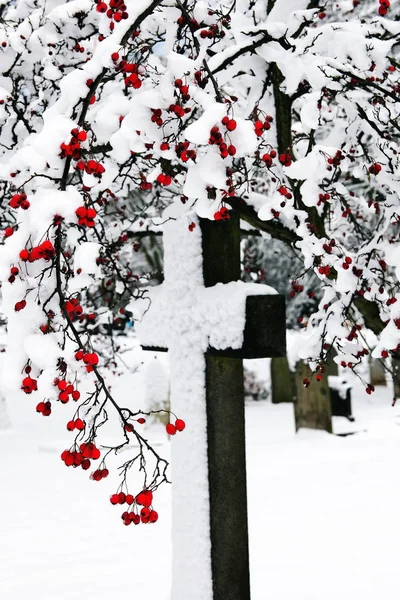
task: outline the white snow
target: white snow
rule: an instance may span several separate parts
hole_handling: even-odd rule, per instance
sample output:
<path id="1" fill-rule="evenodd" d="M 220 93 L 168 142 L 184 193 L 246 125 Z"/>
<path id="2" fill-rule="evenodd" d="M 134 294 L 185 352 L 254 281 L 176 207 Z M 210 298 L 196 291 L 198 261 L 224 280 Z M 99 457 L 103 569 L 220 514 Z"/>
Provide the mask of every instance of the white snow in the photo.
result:
<path id="1" fill-rule="evenodd" d="M 252 600 L 334 600 L 375 599 L 397 600 L 397 543 L 400 533 L 398 514 L 400 488 L 396 476 L 400 446 L 399 430 L 400 410 L 390 406 L 390 389 L 380 388 L 370 398 L 360 389 L 353 393 L 355 424 L 336 418 L 341 429 L 362 431 L 356 435 L 340 438 L 316 431 L 300 431 L 296 436 L 291 405 L 275 405 L 265 402 L 248 404 L 246 411 L 251 575 Z M 109 504 L 108 497 L 114 490 L 115 481 L 91 482 L 85 473 L 65 468 L 58 456 L 70 435 L 65 432 L 63 441 L 54 441 L 60 434 L 59 426 L 35 414 L 32 403 L 23 398 L 10 398 L 9 407 L 15 430 L 0 434 L 0 474 L 2 485 L 0 500 L 0 582 L 2 597 L 10 600 L 82 600 L 112 600 L 118 597 L 145 597 L 154 600 L 169 600 L 171 578 L 170 487 L 162 486 L 157 494 L 158 523 L 152 526 L 124 527 L 118 516 L 123 510 Z M 169 444 L 165 436 L 158 437 L 160 453 L 167 454 Z M 187 433 L 172 442 L 179 445 Z M 156 427 L 148 435 L 159 435 Z M 196 543 L 186 558 L 196 551 Z"/>

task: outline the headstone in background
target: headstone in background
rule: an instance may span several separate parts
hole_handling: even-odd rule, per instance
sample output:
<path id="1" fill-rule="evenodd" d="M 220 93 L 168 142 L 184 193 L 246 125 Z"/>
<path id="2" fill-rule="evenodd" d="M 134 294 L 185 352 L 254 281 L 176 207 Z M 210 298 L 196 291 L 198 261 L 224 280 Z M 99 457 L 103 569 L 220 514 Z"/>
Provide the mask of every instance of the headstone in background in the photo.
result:
<path id="1" fill-rule="evenodd" d="M 303 383 L 305 379 L 311 380 L 311 371 L 308 365 L 302 361 L 298 361 L 296 365 L 295 381 L 296 391 L 296 398 L 294 404 L 295 424 L 297 432 L 300 428 L 319 429 L 332 433 L 332 426 L 330 397 L 330 393 L 327 378 L 326 376 L 322 377 L 321 381 L 317 381 L 314 377 L 310 385 L 307 388 Z"/>
<path id="2" fill-rule="evenodd" d="M 386 387 L 386 373 L 385 369 L 381 360 L 372 358 L 370 361 L 370 383 L 375 386 L 381 385 Z"/>
<path id="3" fill-rule="evenodd" d="M 332 375 L 328 377 L 328 381 L 330 390 L 331 404 L 332 416 L 342 416 L 353 422 L 356 419 L 352 416 L 351 399 L 351 387 L 346 377 L 336 376 Z"/>

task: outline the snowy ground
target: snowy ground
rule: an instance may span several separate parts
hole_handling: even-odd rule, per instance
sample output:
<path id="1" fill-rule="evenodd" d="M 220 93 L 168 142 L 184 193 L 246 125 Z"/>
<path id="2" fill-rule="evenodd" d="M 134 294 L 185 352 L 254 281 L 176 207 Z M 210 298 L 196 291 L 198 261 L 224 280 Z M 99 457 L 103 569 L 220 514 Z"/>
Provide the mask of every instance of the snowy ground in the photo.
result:
<path id="1" fill-rule="evenodd" d="M 361 430 L 356 436 L 336 437 L 320 432 L 294 432 L 292 405 L 274 406 L 267 402 L 250 404 L 247 408 L 249 505 L 252 591 L 252 600 L 398 600 L 397 552 L 400 535 L 400 485 L 398 477 L 400 442 L 400 408 L 390 408 L 390 390 L 380 387 L 372 398 L 359 391 L 352 408 L 357 420 L 355 425 L 337 422 L 336 429 Z M 170 585 L 169 488 L 159 492 L 156 507 L 160 514 L 159 523 L 150 526 L 124 527 L 119 519 L 120 509 L 109 505 L 108 496 L 113 490 L 112 482 L 106 480 L 98 483 L 88 481 L 86 473 L 66 469 L 59 459 L 59 451 L 67 446 L 57 439 L 59 429 L 32 411 L 32 405 L 15 401 L 11 411 L 15 423 L 19 423 L 19 430 L 0 434 L 0 599 L 7 600 L 112 600 L 119 597 L 167 600 Z M 167 439 L 157 431 L 158 438 L 168 454 Z"/>

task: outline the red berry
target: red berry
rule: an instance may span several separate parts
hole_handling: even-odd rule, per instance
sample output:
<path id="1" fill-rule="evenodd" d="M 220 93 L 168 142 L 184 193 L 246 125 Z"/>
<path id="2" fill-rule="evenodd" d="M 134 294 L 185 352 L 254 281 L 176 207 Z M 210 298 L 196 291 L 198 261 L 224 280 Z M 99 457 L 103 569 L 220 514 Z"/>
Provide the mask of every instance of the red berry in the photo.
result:
<path id="1" fill-rule="evenodd" d="M 59 399 L 62 403 L 67 403 L 69 400 L 69 395 L 64 391 L 62 393 L 61 391 L 58 397 Z"/>
<path id="2" fill-rule="evenodd" d="M 178 432 L 179 430 L 179 432 L 184 430 L 186 425 L 184 421 L 181 419 L 177 419 L 175 422 L 175 427 Z"/>
<path id="3" fill-rule="evenodd" d="M 152 510 L 150 513 L 149 518 L 149 522 L 151 523 L 155 523 L 158 519 L 158 513 L 156 511 Z"/>
<path id="4" fill-rule="evenodd" d="M 151 491 L 149 490 L 143 490 L 143 491 L 139 493 L 136 497 L 136 503 L 139 505 L 145 506 L 147 507 L 151 505 L 153 500 L 153 495 Z"/>
<path id="5" fill-rule="evenodd" d="M 166 426 L 166 430 L 169 435 L 175 435 L 177 430 L 176 429 L 175 425 L 168 423 Z"/>
<path id="6" fill-rule="evenodd" d="M 112 496 L 111 494 L 110 500 L 111 504 L 115 505 L 118 504 L 119 504 L 119 494 L 113 494 Z"/>
<path id="7" fill-rule="evenodd" d="M 90 459 L 86 458 L 82 461 L 81 466 L 81 468 L 84 470 L 88 470 L 90 467 L 91 463 Z"/>
<path id="8" fill-rule="evenodd" d="M 69 431 L 73 431 L 75 428 L 75 421 L 72 420 L 67 423 L 67 430 Z"/>
<path id="9" fill-rule="evenodd" d="M 237 125 L 236 121 L 232 119 L 230 119 L 226 126 L 229 131 L 234 131 L 236 129 Z"/>

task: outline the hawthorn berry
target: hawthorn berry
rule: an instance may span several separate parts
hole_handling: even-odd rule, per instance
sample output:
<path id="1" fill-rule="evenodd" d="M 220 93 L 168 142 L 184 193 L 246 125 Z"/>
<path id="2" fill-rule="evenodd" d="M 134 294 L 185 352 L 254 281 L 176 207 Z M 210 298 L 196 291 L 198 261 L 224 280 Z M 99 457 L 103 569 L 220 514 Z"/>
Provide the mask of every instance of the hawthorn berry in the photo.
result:
<path id="1" fill-rule="evenodd" d="M 169 435 L 175 435 L 177 430 L 175 426 L 171 423 L 168 423 L 166 426 L 166 430 Z"/>
<path id="2" fill-rule="evenodd" d="M 143 491 L 139 493 L 136 497 L 136 503 L 139 505 L 147 507 L 151 506 L 153 499 L 153 495 L 151 491 L 149 490 L 143 490 Z"/>
<path id="3" fill-rule="evenodd" d="M 186 426 L 185 422 L 181 419 L 176 419 L 175 424 L 175 426 L 176 430 L 180 432 L 184 430 Z"/>

